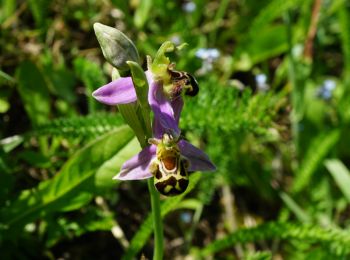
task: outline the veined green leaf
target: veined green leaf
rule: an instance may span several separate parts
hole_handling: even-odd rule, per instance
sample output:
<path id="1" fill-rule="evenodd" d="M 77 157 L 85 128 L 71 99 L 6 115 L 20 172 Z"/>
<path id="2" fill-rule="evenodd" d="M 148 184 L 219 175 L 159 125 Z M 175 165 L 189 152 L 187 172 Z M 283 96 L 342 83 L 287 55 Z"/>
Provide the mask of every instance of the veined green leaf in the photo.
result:
<path id="1" fill-rule="evenodd" d="M 43 182 L 36 188 L 32 190 L 27 190 L 22 192 L 19 199 L 6 208 L 2 209 L 1 220 L 6 229 L 21 229 L 27 223 L 33 221 L 50 212 L 77 208 L 87 202 L 87 197 L 79 194 L 84 193 L 93 193 L 95 188 L 91 184 L 93 176 L 101 165 L 117 153 L 127 145 L 134 136 L 130 128 L 124 126 L 102 136 L 75 153 L 64 165 L 60 171 L 53 179 Z M 73 199 L 80 196 L 80 203 Z M 70 208 L 71 202 L 75 205 Z"/>
<path id="2" fill-rule="evenodd" d="M 105 162 L 98 170 L 95 176 L 95 185 L 98 189 L 111 187 L 115 185 L 116 181 L 111 179 L 119 172 L 122 165 L 125 161 L 129 159 L 133 156 L 137 154 L 141 149 L 140 145 L 136 137 L 135 137 L 124 147 L 110 159 Z"/>

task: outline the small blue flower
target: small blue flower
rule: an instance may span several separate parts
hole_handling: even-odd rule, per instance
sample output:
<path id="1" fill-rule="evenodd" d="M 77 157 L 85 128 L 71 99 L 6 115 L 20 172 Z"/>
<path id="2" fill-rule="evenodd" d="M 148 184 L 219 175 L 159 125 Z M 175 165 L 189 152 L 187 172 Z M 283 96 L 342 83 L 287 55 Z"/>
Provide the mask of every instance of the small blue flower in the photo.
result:
<path id="1" fill-rule="evenodd" d="M 190 1 L 185 3 L 182 6 L 182 8 L 185 12 L 190 13 L 194 12 L 196 9 L 196 4 L 194 2 Z"/>
<path id="2" fill-rule="evenodd" d="M 324 100 L 330 100 L 332 97 L 333 92 L 336 87 L 336 83 L 334 80 L 328 79 L 323 82 L 323 83 L 316 91 L 316 96 Z"/>
<path id="3" fill-rule="evenodd" d="M 255 76 L 255 80 L 257 85 L 257 89 L 260 91 L 264 92 L 268 90 L 269 89 L 269 85 L 267 83 L 267 76 L 264 74 L 258 74 Z"/>
<path id="4" fill-rule="evenodd" d="M 206 60 L 212 62 L 219 58 L 220 57 L 220 53 L 218 49 L 214 48 L 199 48 L 195 54 L 195 56 L 203 60 Z"/>
<path id="5" fill-rule="evenodd" d="M 212 71 L 213 67 L 213 63 L 220 57 L 220 53 L 218 49 L 214 48 L 201 48 L 196 51 L 195 56 L 203 61 L 202 63 L 202 67 L 199 69 L 198 74 L 202 74 L 203 75 L 210 71 Z"/>

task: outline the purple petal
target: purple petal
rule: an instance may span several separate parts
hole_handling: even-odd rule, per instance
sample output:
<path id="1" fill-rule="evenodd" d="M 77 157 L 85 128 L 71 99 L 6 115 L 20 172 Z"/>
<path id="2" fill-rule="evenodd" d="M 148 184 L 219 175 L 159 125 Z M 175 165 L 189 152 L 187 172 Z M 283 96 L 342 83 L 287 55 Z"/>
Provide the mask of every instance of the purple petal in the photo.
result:
<path id="1" fill-rule="evenodd" d="M 177 97 L 176 99 L 172 100 L 171 105 L 173 109 L 174 113 L 174 116 L 177 124 L 179 124 L 180 115 L 184 104 L 183 99 L 181 96 Z"/>
<path id="2" fill-rule="evenodd" d="M 169 100 L 165 95 L 163 91 L 163 87 L 161 82 L 151 81 L 150 88 L 148 98 L 149 102 L 154 114 L 155 121 L 159 121 L 160 124 L 164 129 L 163 133 L 168 130 L 172 130 L 174 134 L 178 135 L 180 134 L 180 130 L 174 116 L 174 112 Z"/>
<path id="3" fill-rule="evenodd" d="M 123 77 L 111 82 L 108 84 L 101 87 L 92 93 L 92 96 L 100 102 L 108 105 L 112 105 L 125 104 L 133 102 L 137 100 L 137 98 L 133 83 L 131 77 Z"/>
<path id="4" fill-rule="evenodd" d="M 207 154 L 206 154 L 201 150 L 197 148 L 188 142 L 184 140 L 180 140 L 178 144 L 180 149 L 181 154 L 186 157 L 189 161 L 190 162 L 189 171 L 215 171 L 216 169 L 215 165 L 211 162 Z"/>
<path id="5" fill-rule="evenodd" d="M 163 135 L 165 132 L 164 128 L 162 126 L 157 118 L 154 118 L 152 126 L 153 133 L 153 137 L 158 139 L 162 139 Z"/>
<path id="6" fill-rule="evenodd" d="M 139 153 L 124 163 L 119 174 L 115 177 L 112 179 L 127 180 L 137 180 L 149 178 L 153 176 L 149 170 L 149 168 L 151 161 L 155 158 L 156 152 L 156 145 L 152 145 L 145 148 Z"/>

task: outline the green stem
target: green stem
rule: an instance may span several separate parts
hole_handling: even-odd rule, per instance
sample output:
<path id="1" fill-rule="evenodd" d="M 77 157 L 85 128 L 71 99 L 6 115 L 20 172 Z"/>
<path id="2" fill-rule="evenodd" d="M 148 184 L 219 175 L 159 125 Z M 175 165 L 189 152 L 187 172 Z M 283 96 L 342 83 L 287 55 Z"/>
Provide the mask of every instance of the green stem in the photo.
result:
<path id="1" fill-rule="evenodd" d="M 163 230 L 161 214 L 160 203 L 160 197 L 153 184 L 153 178 L 152 178 L 148 180 L 148 185 L 149 191 L 151 198 L 151 202 L 152 212 L 154 231 L 154 251 L 153 260 L 162 260 L 163 258 L 163 251 L 164 245 L 163 234 Z"/>
<path id="2" fill-rule="evenodd" d="M 287 27 L 287 36 L 288 48 L 289 70 L 289 79 L 291 84 L 292 90 L 291 96 L 292 104 L 293 109 L 291 114 L 292 132 L 293 137 L 297 155 L 299 151 L 299 140 L 298 125 L 300 118 L 300 101 L 301 103 L 300 97 L 300 93 L 296 73 L 296 64 L 293 55 L 292 51 L 293 45 L 293 41 L 291 17 L 290 11 L 288 10 L 285 15 L 285 19 Z"/>

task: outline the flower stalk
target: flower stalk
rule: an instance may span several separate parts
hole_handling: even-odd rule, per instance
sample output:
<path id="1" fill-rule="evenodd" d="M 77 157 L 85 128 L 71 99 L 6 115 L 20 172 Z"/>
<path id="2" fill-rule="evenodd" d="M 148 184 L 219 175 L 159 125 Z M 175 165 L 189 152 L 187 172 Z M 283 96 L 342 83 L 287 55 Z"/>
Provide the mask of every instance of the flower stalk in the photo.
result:
<path id="1" fill-rule="evenodd" d="M 163 234 L 163 229 L 161 213 L 160 202 L 160 196 L 156 189 L 155 189 L 152 178 L 148 179 L 148 187 L 151 199 L 152 216 L 153 220 L 154 234 L 154 251 L 153 260 L 162 260 L 163 258 L 164 241 Z"/>

